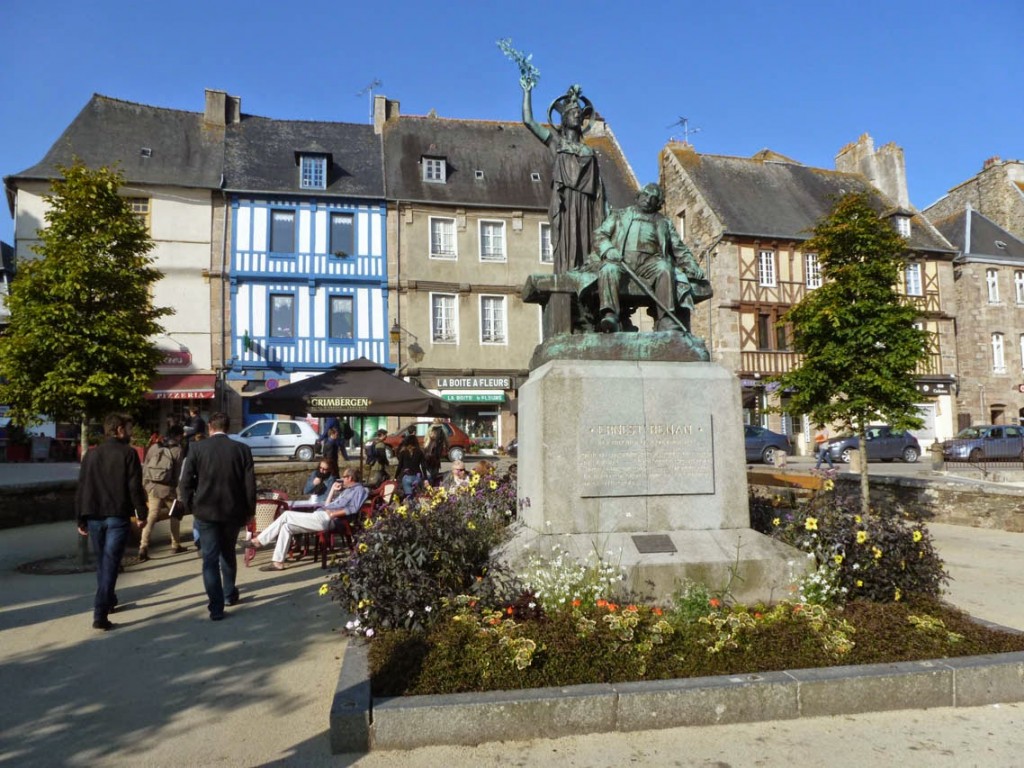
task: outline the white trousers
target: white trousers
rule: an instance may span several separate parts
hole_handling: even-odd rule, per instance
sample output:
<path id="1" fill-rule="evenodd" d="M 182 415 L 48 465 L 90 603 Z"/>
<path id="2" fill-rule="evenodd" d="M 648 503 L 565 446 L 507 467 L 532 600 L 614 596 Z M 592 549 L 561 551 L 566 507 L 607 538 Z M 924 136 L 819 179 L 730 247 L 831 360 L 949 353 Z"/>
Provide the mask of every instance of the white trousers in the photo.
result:
<path id="1" fill-rule="evenodd" d="M 293 537 L 300 533 L 313 533 L 325 531 L 329 528 L 330 522 L 329 514 L 320 508 L 312 512 L 286 511 L 273 521 L 265 530 L 258 533 L 256 537 L 259 541 L 261 546 L 277 541 L 272 561 L 281 563 L 285 562 Z"/>

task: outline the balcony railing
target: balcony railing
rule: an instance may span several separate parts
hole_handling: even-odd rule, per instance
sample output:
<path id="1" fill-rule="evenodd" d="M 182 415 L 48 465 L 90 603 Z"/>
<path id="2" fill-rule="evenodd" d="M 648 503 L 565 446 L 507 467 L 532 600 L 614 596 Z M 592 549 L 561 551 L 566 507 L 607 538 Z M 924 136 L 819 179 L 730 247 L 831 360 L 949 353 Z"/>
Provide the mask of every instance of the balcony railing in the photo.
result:
<path id="1" fill-rule="evenodd" d="M 801 356 L 794 352 L 769 350 L 759 350 L 755 351 L 741 351 L 741 370 L 744 372 L 768 374 L 779 374 L 786 373 L 794 369 L 801 362 Z"/>

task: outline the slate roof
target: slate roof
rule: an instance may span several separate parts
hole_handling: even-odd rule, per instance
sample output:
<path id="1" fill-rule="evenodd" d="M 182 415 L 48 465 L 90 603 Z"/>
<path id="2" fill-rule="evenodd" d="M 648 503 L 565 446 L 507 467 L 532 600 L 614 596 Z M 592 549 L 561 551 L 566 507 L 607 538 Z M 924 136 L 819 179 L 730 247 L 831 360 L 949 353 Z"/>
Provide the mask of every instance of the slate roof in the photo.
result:
<path id="1" fill-rule="evenodd" d="M 386 185 L 387 198 L 445 205 L 470 205 L 547 210 L 550 200 L 552 160 L 548 149 L 523 123 L 413 116 L 402 116 L 383 125 Z M 637 188 L 633 173 L 615 141 L 608 135 L 586 138 L 597 154 L 609 204 L 614 208 L 633 203 Z M 446 159 L 447 175 L 445 184 L 422 181 L 421 160 L 424 156 Z M 540 174 L 540 181 L 531 180 L 532 173 Z M 483 172 L 483 179 L 475 178 L 478 170 Z"/>
<path id="2" fill-rule="evenodd" d="M 937 228 L 963 254 L 957 260 L 967 260 L 980 257 L 990 260 L 1024 263 L 1024 242 L 999 226 L 990 219 L 968 207 L 962 211 L 935 223 Z"/>
<path id="3" fill-rule="evenodd" d="M 807 240 L 816 222 L 829 213 L 839 197 L 849 193 L 868 192 L 880 213 L 893 213 L 897 206 L 860 175 L 809 167 L 783 158 L 765 149 L 752 158 L 699 154 L 687 147 L 677 146 L 668 149 L 684 169 L 722 223 L 726 234 L 777 239 Z M 955 251 L 941 234 L 921 214 L 912 215 L 910 244 L 913 249 L 951 253 Z"/>
<path id="4" fill-rule="evenodd" d="M 126 181 L 138 184 L 169 185 L 196 188 L 219 188 L 223 161 L 223 129 L 206 125 L 203 113 L 155 107 L 110 98 L 96 93 L 51 147 L 41 162 L 7 178 L 4 182 L 20 179 L 48 180 L 60 177 L 57 165 L 70 165 L 77 156 L 89 167 L 116 166 L 124 174 Z M 143 148 L 150 149 L 149 156 L 144 156 Z"/>
<path id="5" fill-rule="evenodd" d="M 225 155 L 225 189 L 236 191 L 290 193 L 384 199 L 381 141 L 371 125 L 329 122 L 293 121 L 263 118 L 243 114 L 240 122 L 227 127 Z M 326 190 L 300 189 L 298 155 L 303 152 L 328 154 L 330 159 Z"/>

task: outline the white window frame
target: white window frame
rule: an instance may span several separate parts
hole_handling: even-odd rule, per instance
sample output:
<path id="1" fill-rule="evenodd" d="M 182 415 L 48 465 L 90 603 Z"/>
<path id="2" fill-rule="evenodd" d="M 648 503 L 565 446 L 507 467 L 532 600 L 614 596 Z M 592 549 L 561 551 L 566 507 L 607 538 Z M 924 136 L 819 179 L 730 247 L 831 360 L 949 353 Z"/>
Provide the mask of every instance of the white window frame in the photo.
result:
<path id="1" fill-rule="evenodd" d="M 487 263 L 507 263 L 507 249 L 506 224 L 505 220 L 489 219 L 481 219 L 478 223 L 479 251 L 479 261 Z M 495 235 L 491 234 L 488 238 L 488 247 L 485 248 L 485 228 L 489 229 L 495 226 L 500 237 L 500 253 L 496 252 L 493 241 Z"/>
<path id="2" fill-rule="evenodd" d="M 446 217 L 438 217 L 430 216 L 428 219 L 429 258 L 440 260 L 457 260 L 458 256 L 456 221 L 454 218 Z M 435 247 L 436 243 L 435 236 L 435 224 L 447 224 L 450 228 L 450 251 L 444 249 L 439 247 Z"/>
<path id="3" fill-rule="evenodd" d="M 539 236 L 539 259 L 541 264 L 553 264 L 554 259 L 553 254 L 553 245 L 551 239 L 551 227 L 550 223 L 540 221 L 538 230 Z"/>
<path id="4" fill-rule="evenodd" d="M 775 250 L 759 250 L 758 255 L 758 284 L 765 287 L 777 287 L 776 276 Z"/>
<path id="5" fill-rule="evenodd" d="M 446 162 L 445 158 L 422 156 L 422 165 L 423 181 L 430 183 L 446 183 Z"/>
<path id="6" fill-rule="evenodd" d="M 327 158 L 321 155 L 303 154 L 300 158 L 300 189 L 315 189 L 322 190 L 326 189 L 327 173 Z"/>
<path id="7" fill-rule="evenodd" d="M 1021 368 L 1024 372 L 1024 334 L 1021 334 L 1019 340 L 1019 348 L 1021 356 Z"/>
<path id="8" fill-rule="evenodd" d="M 1024 303 L 1024 270 L 1018 270 L 1014 272 L 1014 279 L 1016 303 L 1020 305 Z"/>
<path id="9" fill-rule="evenodd" d="M 905 292 L 907 296 L 923 296 L 922 272 L 920 262 L 907 263 L 905 270 Z"/>
<path id="10" fill-rule="evenodd" d="M 807 253 L 805 256 L 805 284 L 807 289 L 812 290 L 822 287 L 822 278 L 818 254 L 814 253 Z"/>
<path id="11" fill-rule="evenodd" d="M 458 294 L 452 293 L 432 293 L 430 295 L 430 307 L 429 326 L 431 330 L 431 340 L 433 344 L 458 344 L 458 331 L 459 327 L 458 312 Z"/>
<path id="12" fill-rule="evenodd" d="M 142 197 L 128 197 L 127 200 L 132 213 L 143 223 L 147 232 L 151 232 L 151 220 L 150 216 L 151 212 L 150 198 Z"/>
<path id="13" fill-rule="evenodd" d="M 899 234 L 905 238 L 909 238 L 912 233 L 910 217 L 905 216 L 895 216 L 896 229 Z"/>
<path id="14" fill-rule="evenodd" d="M 1004 334 L 997 332 L 991 334 L 991 341 L 993 365 L 993 373 L 999 374 L 1006 373 Z"/>
<path id="15" fill-rule="evenodd" d="M 999 298 L 998 270 L 994 269 L 986 269 L 986 280 L 988 299 L 989 304 L 999 304 Z"/>
<path id="16" fill-rule="evenodd" d="M 506 295 L 481 294 L 479 303 L 480 331 L 480 345 L 508 345 L 507 310 L 508 304 Z"/>

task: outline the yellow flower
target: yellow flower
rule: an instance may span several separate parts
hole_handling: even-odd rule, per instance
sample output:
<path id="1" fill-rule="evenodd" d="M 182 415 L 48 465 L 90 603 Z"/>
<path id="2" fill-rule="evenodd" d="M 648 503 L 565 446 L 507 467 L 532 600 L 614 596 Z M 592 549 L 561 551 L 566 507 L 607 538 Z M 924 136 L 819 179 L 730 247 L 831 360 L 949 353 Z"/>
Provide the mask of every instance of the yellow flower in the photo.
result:
<path id="1" fill-rule="evenodd" d="M 488 486 L 490 490 L 496 490 L 498 487 L 497 481 L 492 480 L 488 482 Z"/>
<path id="2" fill-rule="evenodd" d="M 823 487 L 825 491 L 831 491 L 834 489 L 835 485 L 833 480 L 829 479 L 824 482 Z"/>
<path id="3" fill-rule="evenodd" d="M 914 542 L 920 542 L 924 536 L 920 530 L 914 530 L 912 536 Z"/>
<path id="4" fill-rule="evenodd" d="M 837 565 L 841 565 L 844 559 L 843 555 L 841 554 L 837 554 L 833 556 L 834 561 Z"/>
<path id="5" fill-rule="evenodd" d="M 327 584 L 323 584 L 319 589 L 319 596 L 323 596 L 327 594 L 329 590 L 329 588 Z"/>
<path id="6" fill-rule="evenodd" d="M 875 559 L 880 559 L 883 554 L 881 549 L 877 547 L 872 547 L 873 555 Z"/>
<path id="7" fill-rule="evenodd" d="M 815 531 L 818 529 L 817 522 L 817 518 L 808 517 L 805 521 L 805 529 L 809 531 Z"/>
<path id="8" fill-rule="evenodd" d="M 862 520 L 861 516 L 855 514 L 854 519 L 857 524 L 859 524 L 863 521 Z"/>
<path id="9" fill-rule="evenodd" d="M 898 588 L 896 588 L 894 594 L 894 601 L 898 602 L 899 601 L 901 600 L 901 590 Z"/>
<path id="10" fill-rule="evenodd" d="M 476 530 L 476 526 L 474 522 L 472 521 L 468 521 L 467 526 L 468 530 Z"/>
<path id="11" fill-rule="evenodd" d="M 856 579 L 856 586 L 859 587 L 863 587 L 863 581 L 858 579 L 857 581 Z"/>
<path id="12" fill-rule="evenodd" d="M 868 535 L 866 531 L 858 531 L 856 538 L 857 543 L 862 544 L 866 542 L 868 538 Z"/>
<path id="13" fill-rule="evenodd" d="M 360 543 L 358 546 L 358 550 L 360 553 L 364 553 L 369 550 L 368 549 L 368 545 L 365 543 Z"/>
<path id="14" fill-rule="evenodd" d="M 778 527 L 781 523 L 781 519 L 777 517 L 772 520 L 772 525 Z"/>

